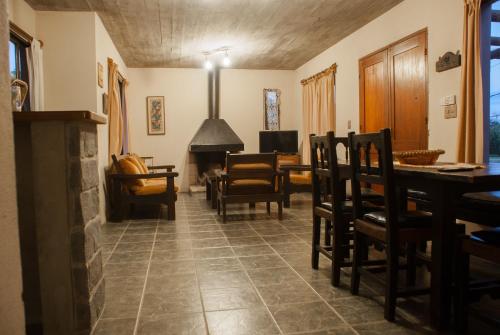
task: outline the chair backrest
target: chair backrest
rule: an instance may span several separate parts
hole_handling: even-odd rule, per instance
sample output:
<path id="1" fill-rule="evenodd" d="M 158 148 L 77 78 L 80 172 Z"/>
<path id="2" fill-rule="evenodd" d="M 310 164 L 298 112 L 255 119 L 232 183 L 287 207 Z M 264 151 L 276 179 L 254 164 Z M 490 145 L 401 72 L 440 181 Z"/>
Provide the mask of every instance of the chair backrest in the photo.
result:
<path id="1" fill-rule="evenodd" d="M 334 212 L 341 213 L 342 203 L 346 198 L 345 177 L 341 175 L 338 160 L 338 155 L 337 150 L 340 145 L 345 151 L 345 160 L 348 161 L 348 141 L 347 137 L 335 137 L 334 132 L 330 131 L 324 136 L 316 136 L 313 134 L 310 135 L 310 142 L 311 164 L 313 196 L 313 207 L 323 202 L 331 201 Z"/>
<path id="2" fill-rule="evenodd" d="M 260 179 L 269 181 L 275 186 L 277 167 L 277 157 L 276 153 L 243 154 L 235 154 L 227 153 L 226 158 L 226 168 L 230 183 L 235 180 L 248 179 Z"/>
<path id="3" fill-rule="evenodd" d="M 390 129 L 384 129 L 377 133 L 356 134 L 352 133 L 349 134 L 349 149 L 352 178 L 352 194 L 354 206 L 354 218 L 361 218 L 363 211 L 363 204 L 361 196 L 361 183 L 365 183 L 377 185 L 382 185 L 384 189 L 384 209 L 387 221 L 386 228 L 389 234 L 393 231 L 397 231 L 397 218 L 399 209 L 399 205 L 397 201 L 395 184 L 391 137 Z"/>
<path id="4" fill-rule="evenodd" d="M 115 171 L 119 174 L 124 174 L 124 173 L 120 166 L 119 161 L 122 158 L 118 158 L 115 154 L 112 154 L 112 158 L 113 164 Z"/>

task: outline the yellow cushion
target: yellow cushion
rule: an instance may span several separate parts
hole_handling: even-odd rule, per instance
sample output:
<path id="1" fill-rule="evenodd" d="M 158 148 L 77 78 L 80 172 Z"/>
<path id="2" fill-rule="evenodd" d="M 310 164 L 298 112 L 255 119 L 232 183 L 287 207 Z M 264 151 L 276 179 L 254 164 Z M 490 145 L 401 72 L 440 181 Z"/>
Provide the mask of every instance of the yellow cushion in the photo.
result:
<path id="1" fill-rule="evenodd" d="M 165 193 L 166 191 L 166 182 L 165 178 L 159 179 L 161 178 L 156 178 L 151 180 L 147 180 L 144 186 L 132 186 L 131 188 L 133 193 L 137 195 L 149 195 Z M 178 192 L 179 188 L 177 188 L 179 187 L 174 185 L 174 192 Z"/>
<path id="2" fill-rule="evenodd" d="M 291 174 L 290 177 L 290 181 L 292 184 L 303 185 L 307 185 L 311 184 L 311 175 L 309 174 Z"/>
<path id="3" fill-rule="evenodd" d="M 238 180 L 233 180 L 230 184 L 230 185 L 241 186 L 267 186 L 271 185 L 271 182 L 267 180 L 263 179 L 236 179 Z"/>
<path id="4" fill-rule="evenodd" d="M 143 160 L 138 156 L 135 154 L 130 154 L 129 158 L 133 161 L 136 166 L 138 167 L 142 174 L 148 174 L 149 172 L 149 171 Z"/>
<path id="5" fill-rule="evenodd" d="M 300 164 L 300 155 L 279 155 L 277 156 L 278 166 L 285 165 L 296 165 Z"/>
<path id="6" fill-rule="evenodd" d="M 132 160 L 128 157 L 121 159 L 119 162 L 120 167 L 124 174 L 128 174 L 132 175 L 137 174 L 141 174 L 141 172 L 139 169 Z M 144 186 L 145 184 L 145 180 L 143 179 L 136 179 L 134 180 L 130 180 L 130 185 Z"/>
<path id="7" fill-rule="evenodd" d="M 264 163 L 238 163 L 240 164 L 235 164 L 231 166 L 231 169 L 236 170 L 268 170 L 272 169 L 272 165 Z"/>

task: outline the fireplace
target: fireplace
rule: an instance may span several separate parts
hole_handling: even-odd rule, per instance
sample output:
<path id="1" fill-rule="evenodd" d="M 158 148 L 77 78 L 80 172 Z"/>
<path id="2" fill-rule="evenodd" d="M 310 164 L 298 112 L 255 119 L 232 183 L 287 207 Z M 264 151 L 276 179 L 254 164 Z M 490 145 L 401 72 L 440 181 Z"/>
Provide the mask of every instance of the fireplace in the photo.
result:
<path id="1" fill-rule="evenodd" d="M 214 170 L 224 168 L 226 152 L 238 152 L 244 150 L 244 144 L 242 141 L 225 120 L 219 118 L 219 113 L 220 73 L 220 69 L 216 67 L 208 73 L 208 96 L 209 112 L 208 119 L 204 120 L 191 141 L 189 145 L 190 181 L 190 185 L 204 185 L 204 172 L 213 173 Z"/>

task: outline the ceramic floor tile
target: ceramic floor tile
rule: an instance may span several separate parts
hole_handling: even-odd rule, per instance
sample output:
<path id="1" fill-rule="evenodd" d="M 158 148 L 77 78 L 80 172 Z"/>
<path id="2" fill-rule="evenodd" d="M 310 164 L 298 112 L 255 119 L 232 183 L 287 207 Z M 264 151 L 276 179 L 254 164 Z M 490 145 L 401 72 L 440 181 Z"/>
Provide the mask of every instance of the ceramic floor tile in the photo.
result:
<path id="1" fill-rule="evenodd" d="M 101 319 L 96 326 L 95 331 L 94 329 L 93 335 L 133 335 L 136 320 L 134 317 L 129 319 Z"/>
<path id="2" fill-rule="evenodd" d="M 193 249 L 202 248 L 224 247 L 229 246 L 229 241 L 225 238 L 214 238 L 210 239 L 193 239 L 192 241 L 192 245 Z"/>
<path id="3" fill-rule="evenodd" d="M 232 248 L 228 247 L 221 247 L 219 248 L 211 248 L 197 249 L 193 249 L 193 255 L 195 259 L 221 258 L 230 257 L 235 257 L 234 252 L 233 254 Z"/>
<path id="4" fill-rule="evenodd" d="M 116 263 L 107 263 L 104 268 L 104 272 L 105 278 L 116 277 L 141 276 L 145 276 L 148 266 L 148 261 L 138 262 Z"/>
<path id="5" fill-rule="evenodd" d="M 213 259 L 205 259 L 196 261 L 196 268 L 199 273 L 212 272 L 229 271 L 233 271 L 242 270 L 242 266 L 241 266 L 239 261 L 235 258 L 215 258 Z"/>
<path id="6" fill-rule="evenodd" d="M 273 268 L 286 266 L 286 263 L 277 255 L 258 255 L 260 256 L 239 257 L 240 261 L 247 270 L 251 270 L 263 268 Z"/>
<path id="7" fill-rule="evenodd" d="M 141 317 L 149 318 L 150 317 L 158 317 L 165 314 L 202 312 L 203 310 L 199 290 L 197 289 L 177 290 L 170 290 L 172 291 L 163 290 L 160 292 L 152 290 L 147 290 L 144 295 L 141 313 Z"/>
<path id="8" fill-rule="evenodd" d="M 196 274 L 182 274 L 167 276 L 152 276 L 148 277 L 146 287 L 146 293 L 169 294 L 167 293 L 176 290 L 195 290 L 198 288 Z"/>
<path id="9" fill-rule="evenodd" d="M 280 334 L 279 330 L 276 325 L 271 316 L 265 308 L 252 309 L 244 309 L 223 311 L 211 312 L 207 312 L 206 314 L 209 331 L 211 335 L 267 335 Z"/>
<path id="10" fill-rule="evenodd" d="M 271 312 L 278 324 L 285 334 L 301 332 L 319 331 L 337 328 L 345 325 L 341 319 L 336 315 L 328 305 L 322 302 L 311 302 L 309 303 L 270 306 Z"/>
<path id="11" fill-rule="evenodd" d="M 248 274 L 255 286 L 279 285 L 294 281 L 296 282 L 302 279 L 291 268 L 287 267 L 280 268 L 248 270 Z"/>
<path id="12" fill-rule="evenodd" d="M 228 271 L 226 272 L 214 272 L 200 273 L 198 276 L 200 288 L 203 289 L 228 288 L 235 287 L 245 287 L 251 285 L 249 280 L 247 276 L 244 271 Z"/>
<path id="13" fill-rule="evenodd" d="M 196 270 L 194 261 L 188 259 L 184 260 L 168 261 L 159 261 L 155 259 L 151 261 L 149 272 L 149 276 L 168 276 L 182 274 L 194 274 Z"/>
<path id="14" fill-rule="evenodd" d="M 176 314 L 149 318 L 141 317 L 139 320 L 137 335 L 206 335 L 207 332 L 203 313 L 193 313 L 191 314 Z"/>
<path id="15" fill-rule="evenodd" d="M 269 254 L 275 254 L 275 252 L 272 248 L 267 245 L 257 245 L 255 246 L 236 246 L 232 247 L 234 252 L 236 256 L 253 256 Z"/>
<path id="16" fill-rule="evenodd" d="M 321 301 L 321 299 L 304 281 L 292 281 L 274 285 L 270 285 L 258 287 L 258 290 L 264 301 L 268 306 L 308 302 Z"/>
<path id="17" fill-rule="evenodd" d="M 202 294 L 205 311 L 215 311 L 247 308 L 259 306 L 263 306 L 262 302 L 252 287 L 246 286 L 245 287 L 210 289 L 202 290 Z"/>

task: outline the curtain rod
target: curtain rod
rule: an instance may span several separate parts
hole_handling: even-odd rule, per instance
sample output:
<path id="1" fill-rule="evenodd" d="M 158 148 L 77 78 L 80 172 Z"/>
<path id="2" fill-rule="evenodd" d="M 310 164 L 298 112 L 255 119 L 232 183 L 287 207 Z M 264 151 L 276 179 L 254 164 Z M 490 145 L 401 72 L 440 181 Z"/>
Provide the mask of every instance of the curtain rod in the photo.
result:
<path id="1" fill-rule="evenodd" d="M 31 35 L 24 30 L 13 22 L 9 20 L 9 25 L 10 33 L 14 34 L 15 36 L 27 44 L 31 44 L 34 39 Z M 42 40 L 38 40 L 40 43 L 40 47 L 43 48 L 43 42 Z"/>
<path id="2" fill-rule="evenodd" d="M 334 63 L 328 68 L 309 77 L 305 79 L 301 80 L 301 84 L 304 85 L 325 75 L 327 75 L 331 73 L 336 73 L 337 65 L 338 64 Z"/>
<path id="3" fill-rule="evenodd" d="M 118 66 L 116 71 L 117 73 L 118 79 L 126 83 L 128 82 L 126 78 L 123 75 L 118 69 Z M 114 63 L 114 60 L 112 58 L 108 57 L 107 60 L 109 65 L 110 62 Z"/>

